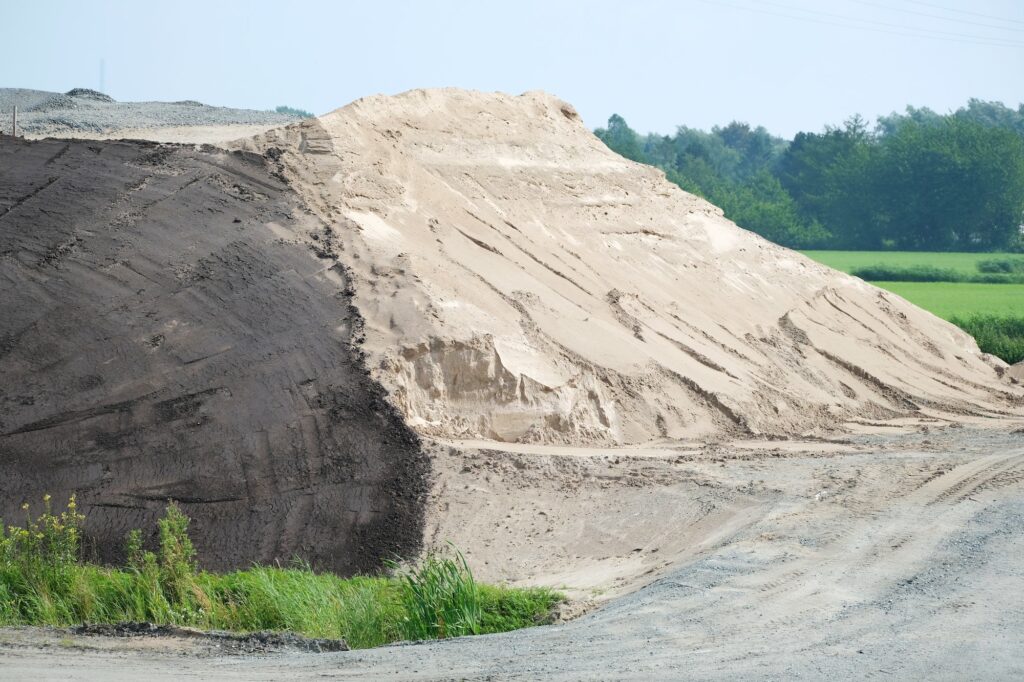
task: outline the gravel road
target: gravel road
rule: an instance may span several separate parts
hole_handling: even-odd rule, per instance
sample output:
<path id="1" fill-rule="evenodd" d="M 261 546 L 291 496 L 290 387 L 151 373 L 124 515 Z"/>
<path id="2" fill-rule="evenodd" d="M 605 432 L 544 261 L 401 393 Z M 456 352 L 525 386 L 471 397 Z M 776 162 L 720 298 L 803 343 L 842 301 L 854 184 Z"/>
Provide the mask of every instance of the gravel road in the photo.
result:
<path id="1" fill-rule="evenodd" d="M 1024 435 L 962 429 L 873 439 L 871 451 L 757 459 L 729 465 L 757 472 L 772 506 L 762 519 L 639 590 L 570 623 L 507 634 L 343 653 L 197 657 L 143 650 L 137 646 L 72 637 L 44 647 L 44 630 L 0 630 L 0 667 L 10 679 L 332 679 L 388 680 L 611 679 L 1019 679 L 1024 673 L 1024 564 Z"/>

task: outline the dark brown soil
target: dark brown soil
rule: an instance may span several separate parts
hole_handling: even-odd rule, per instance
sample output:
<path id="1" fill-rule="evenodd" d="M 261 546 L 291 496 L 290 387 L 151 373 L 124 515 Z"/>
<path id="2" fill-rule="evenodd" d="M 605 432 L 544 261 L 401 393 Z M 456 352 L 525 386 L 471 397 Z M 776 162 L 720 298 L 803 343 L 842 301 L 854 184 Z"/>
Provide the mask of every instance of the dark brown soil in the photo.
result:
<path id="1" fill-rule="evenodd" d="M 20 521 L 22 501 L 37 503 L 46 492 L 59 502 L 76 492 L 87 519 L 90 550 L 99 560 L 117 561 L 126 532 L 136 527 L 150 533 L 168 500 L 176 499 L 193 519 L 193 535 L 204 567 L 224 569 L 300 558 L 343 574 L 376 569 L 383 558 L 416 552 L 422 537 L 424 481 L 428 464 L 417 439 L 388 405 L 379 386 L 369 379 L 357 346 L 361 319 L 352 306 L 344 270 L 331 259 L 317 257 L 305 236 L 324 228 L 304 211 L 290 189 L 270 174 L 261 157 L 141 142 L 27 141 L 4 137 L 0 143 L 0 458 L 0 517 Z"/>
<path id="2" fill-rule="evenodd" d="M 126 622 L 113 624 L 86 624 L 68 629 L 70 633 L 76 635 L 111 637 L 166 637 L 192 640 L 210 647 L 216 648 L 219 653 L 262 654 L 283 651 L 317 653 L 348 651 L 349 647 L 344 640 L 309 638 L 289 632 L 257 632 L 242 634 L 220 631 L 204 631 L 170 625 L 159 625 L 148 622 Z"/>

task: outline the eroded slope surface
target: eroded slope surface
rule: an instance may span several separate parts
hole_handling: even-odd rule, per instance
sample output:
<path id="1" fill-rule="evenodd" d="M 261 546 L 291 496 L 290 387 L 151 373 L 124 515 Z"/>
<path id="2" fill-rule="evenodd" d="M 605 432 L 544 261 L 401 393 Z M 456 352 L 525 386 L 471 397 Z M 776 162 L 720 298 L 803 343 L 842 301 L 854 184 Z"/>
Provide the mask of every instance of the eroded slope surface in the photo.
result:
<path id="1" fill-rule="evenodd" d="M 433 436 L 555 443 L 628 443 L 713 435 L 819 433 L 849 420 L 959 415 L 986 418 L 1020 410 L 1021 393 L 999 377 L 1005 365 L 979 353 L 971 337 L 901 299 L 736 228 L 718 209 L 668 183 L 659 171 L 617 157 L 587 130 L 571 106 L 541 93 L 511 96 L 451 90 L 430 90 L 361 100 L 321 118 L 262 135 L 245 146 L 268 153 L 330 230 L 318 236 L 323 249 L 352 267 L 355 304 L 366 319 L 366 345 L 372 370 L 414 429 Z"/>
<path id="2" fill-rule="evenodd" d="M 21 518 L 20 505 L 49 493 L 58 501 L 77 491 L 101 558 L 113 558 L 130 528 L 150 528 L 168 499 L 178 500 L 191 518 L 204 567 L 225 568 L 300 557 L 341 572 L 375 568 L 381 557 L 414 552 L 421 542 L 424 462 L 416 436 L 407 429 L 368 376 L 352 340 L 361 323 L 351 307 L 346 274 L 333 260 L 319 258 L 305 243 L 321 226 L 257 157 L 142 143 L 34 141 L 4 139 L 0 146 L 0 492 L 0 517 Z"/>

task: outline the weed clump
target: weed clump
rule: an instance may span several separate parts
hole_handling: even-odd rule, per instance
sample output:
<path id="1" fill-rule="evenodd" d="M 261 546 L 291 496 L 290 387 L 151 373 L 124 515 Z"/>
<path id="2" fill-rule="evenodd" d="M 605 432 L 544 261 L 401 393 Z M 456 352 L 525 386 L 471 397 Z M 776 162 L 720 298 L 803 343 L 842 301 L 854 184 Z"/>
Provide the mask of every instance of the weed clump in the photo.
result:
<path id="1" fill-rule="evenodd" d="M 997 356 L 1011 365 L 1024 360 L 1024 317 L 976 314 L 968 317 L 953 317 L 949 320 L 974 337 L 981 351 Z"/>
<path id="2" fill-rule="evenodd" d="M 420 564 L 404 568 L 392 563 L 392 574 L 344 579 L 298 562 L 289 567 L 258 566 L 221 575 L 200 570 L 188 531 L 189 518 L 171 502 L 158 522 L 157 547 L 147 550 L 140 530 L 128 532 L 125 545 L 126 565 L 120 568 L 102 567 L 82 560 L 81 529 L 85 519 L 72 496 L 65 511 L 55 514 L 46 495 L 43 513 L 33 519 L 27 504 L 24 526 L 0 526 L 0 625 L 70 625 L 80 623 L 117 623 L 130 621 L 236 631 L 291 631 L 315 638 L 345 639 L 351 648 L 365 648 L 404 639 L 429 639 L 505 631 L 546 623 L 563 596 L 544 588 L 520 589 L 477 584 L 462 554 L 455 551 L 453 556 L 428 555 Z"/>
<path id="3" fill-rule="evenodd" d="M 454 557 L 430 555 L 417 566 L 407 569 L 392 565 L 399 579 L 399 598 L 406 615 L 401 622 L 403 638 L 415 640 L 435 639 L 481 633 L 482 613 L 480 591 L 462 554 L 456 551 Z"/>

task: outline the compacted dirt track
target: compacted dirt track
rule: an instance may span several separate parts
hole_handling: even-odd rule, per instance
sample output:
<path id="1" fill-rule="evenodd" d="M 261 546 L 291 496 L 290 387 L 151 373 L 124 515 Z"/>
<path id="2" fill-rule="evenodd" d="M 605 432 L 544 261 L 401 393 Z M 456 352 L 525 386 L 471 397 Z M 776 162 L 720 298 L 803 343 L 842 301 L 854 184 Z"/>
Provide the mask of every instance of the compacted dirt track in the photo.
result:
<path id="1" fill-rule="evenodd" d="M 708 499 L 734 494 L 738 486 L 762 507 L 758 518 L 690 558 L 673 565 L 649 585 L 615 599 L 572 622 L 501 635 L 333 654 L 284 654 L 259 657 L 221 656 L 185 657 L 170 651 L 148 651 L 136 641 L 56 637 L 38 630 L 0 630 L 0 668 L 12 679 L 243 679 L 492 680 L 563 679 L 1015 679 L 1024 673 L 1018 654 L 1024 644 L 1024 525 L 1024 434 L 934 427 L 931 432 L 856 438 L 847 452 L 824 452 L 809 445 L 801 450 L 747 452 L 725 449 L 725 463 L 691 462 L 688 466 L 713 472 L 720 482 L 708 490 Z"/>

